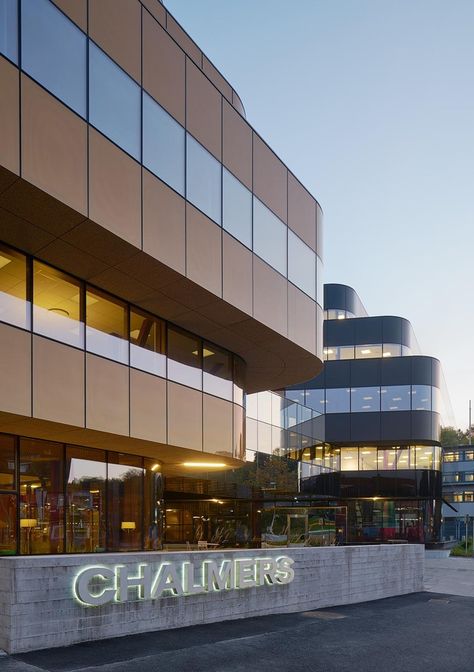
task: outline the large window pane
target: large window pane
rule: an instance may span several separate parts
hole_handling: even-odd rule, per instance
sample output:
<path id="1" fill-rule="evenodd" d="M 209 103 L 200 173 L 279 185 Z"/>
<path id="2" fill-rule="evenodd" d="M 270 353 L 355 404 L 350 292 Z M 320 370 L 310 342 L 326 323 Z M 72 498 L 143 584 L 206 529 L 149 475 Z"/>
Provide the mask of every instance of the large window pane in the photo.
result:
<path id="1" fill-rule="evenodd" d="M 21 439 L 20 444 L 20 554 L 47 554 L 62 553 L 64 549 L 63 541 L 64 535 L 63 469 L 63 445 L 50 442 L 26 439 Z"/>
<path id="2" fill-rule="evenodd" d="M 35 79 L 61 100 L 83 117 L 86 117 L 86 36 L 61 12 L 48 0 L 22 0 L 22 68 Z"/>
<path id="3" fill-rule="evenodd" d="M 126 551 L 141 550 L 142 546 L 143 510 L 143 483 L 144 471 L 142 465 L 142 458 L 134 456 L 109 452 L 107 489 L 108 497 L 107 509 L 108 513 L 108 551 Z"/>
<path id="4" fill-rule="evenodd" d="M 16 495 L 6 494 L 0 494 L 0 555 L 14 555 L 17 550 L 17 500 Z"/>
<path id="5" fill-rule="evenodd" d="M 380 387 L 362 387 L 360 388 L 351 388 L 351 412 L 371 412 L 380 411 Z"/>
<path id="6" fill-rule="evenodd" d="M 287 226 L 282 222 L 264 205 L 258 199 L 254 197 L 253 202 L 253 251 L 280 273 L 285 276 L 287 275 Z"/>
<path id="7" fill-rule="evenodd" d="M 145 550 L 158 550 L 162 548 L 163 532 L 163 478 L 159 464 L 145 457 L 144 462 L 144 532 Z"/>
<path id="8" fill-rule="evenodd" d="M 84 347 L 84 326 L 81 317 L 82 284 L 73 278 L 38 261 L 34 261 L 33 270 L 33 329 L 36 333 L 44 335 L 76 347 Z"/>
<path id="9" fill-rule="evenodd" d="M 7 323 L 27 329 L 30 329 L 30 305 L 27 301 L 27 260 L 25 255 L 9 249 L 9 248 L 0 244 L 0 320 Z"/>
<path id="10" fill-rule="evenodd" d="M 105 451 L 73 446 L 68 446 L 66 456 L 66 544 L 67 552 L 78 553 L 104 552 L 106 548 L 106 473 Z"/>
<path id="11" fill-rule="evenodd" d="M 354 346 L 329 346 L 323 350 L 324 355 L 326 360 L 341 360 L 354 359 Z"/>
<path id="12" fill-rule="evenodd" d="M 224 167 L 223 172 L 223 227 L 232 235 L 250 249 L 252 248 L 252 193 L 245 187 L 228 171 Z"/>
<path id="13" fill-rule="evenodd" d="M 359 469 L 358 464 L 358 448 L 341 448 L 341 471 L 356 471 Z"/>
<path id="14" fill-rule="evenodd" d="M 323 308 L 324 302 L 324 283 L 323 264 L 319 256 L 316 256 L 317 271 L 316 278 L 316 295 L 317 293 L 316 299 L 318 304 Z"/>
<path id="15" fill-rule="evenodd" d="M 316 298 L 316 256 L 314 252 L 290 230 L 288 230 L 288 279 L 305 293 L 315 300 Z"/>
<path id="16" fill-rule="evenodd" d="M 88 289 L 86 295 L 86 347 L 88 351 L 124 363 L 128 363 L 128 352 L 127 305 L 96 290 Z"/>
<path id="17" fill-rule="evenodd" d="M 410 388 L 409 384 L 404 386 L 389 386 L 381 388 L 381 401 L 382 411 L 405 411 L 410 410 Z"/>
<path id="18" fill-rule="evenodd" d="M 382 471 L 385 470 L 395 470 L 397 467 L 397 454 L 398 449 L 393 447 L 392 448 L 382 449 L 378 449 L 378 469 Z"/>
<path id="19" fill-rule="evenodd" d="M 13 437 L 9 436 L 0 435 L 0 490 L 11 490 L 16 489 L 15 480 L 15 440 Z"/>
<path id="20" fill-rule="evenodd" d="M 168 378 L 175 381 L 194 388 L 202 389 L 201 348 L 201 343 L 199 339 L 187 333 L 170 328 L 168 328 Z"/>
<path id="21" fill-rule="evenodd" d="M 366 345 L 359 345 L 355 347 L 355 356 L 357 359 L 376 358 L 382 357 L 382 345 L 376 344 L 368 344 Z"/>
<path id="22" fill-rule="evenodd" d="M 431 386 L 425 385 L 411 385 L 411 404 L 412 410 L 431 410 Z"/>
<path id="23" fill-rule="evenodd" d="M 307 389 L 306 392 L 305 405 L 314 410 L 322 414 L 325 413 L 325 389 Z"/>
<path id="24" fill-rule="evenodd" d="M 141 112 L 140 87 L 103 52 L 90 41 L 89 56 L 89 121 L 100 131 L 136 159 L 140 161 L 141 129 Z"/>
<path id="25" fill-rule="evenodd" d="M 392 344 L 384 343 L 383 346 L 383 356 L 384 358 L 388 357 L 401 356 L 402 354 L 402 346 L 399 344 Z"/>
<path id="26" fill-rule="evenodd" d="M 181 125 L 177 122 L 145 92 L 143 92 L 143 164 L 152 172 L 182 195 L 184 195 L 185 153 L 185 132 Z"/>
<path id="27" fill-rule="evenodd" d="M 18 62 L 18 17 L 17 0 L 0 0 L 0 52 L 8 58 L 16 63 Z"/>
<path id="28" fill-rule="evenodd" d="M 435 468 L 434 465 L 435 458 L 434 451 L 434 447 L 430 446 L 415 446 L 416 458 L 416 469 L 431 469 Z"/>
<path id="29" fill-rule="evenodd" d="M 346 388 L 337 388 L 335 389 L 326 389 L 326 413 L 346 413 L 350 412 L 350 390 Z"/>
<path id="30" fill-rule="evenodd" d="M 377 470 L 377 447 L 364 447 L 364 446 L 360 448 L 359 455 L 360 470 Z"/>
<path id="31" fill-rule="evenodd" d="M 232 359 L 230 353 L 209 344 L 204 343 L 203 350 L 203 391 L 223 398 L 232 401 L 233 390 L 232 375 Z"/>
<path id="32" fill-rule="evenodd" d="M 165 323 L 162 321 L 136 309 L 131 309 L 130 314 L 130 365 L 148 372 L 165 377 L 166 373 L 165 338 Z"/>
<path id="33" fill-rule="evenodd" d="M 209 217 L 219 224 L 221 223 L 221 164 L 191 136 L 187 133 L 186 192 L 186 198 Z"/>

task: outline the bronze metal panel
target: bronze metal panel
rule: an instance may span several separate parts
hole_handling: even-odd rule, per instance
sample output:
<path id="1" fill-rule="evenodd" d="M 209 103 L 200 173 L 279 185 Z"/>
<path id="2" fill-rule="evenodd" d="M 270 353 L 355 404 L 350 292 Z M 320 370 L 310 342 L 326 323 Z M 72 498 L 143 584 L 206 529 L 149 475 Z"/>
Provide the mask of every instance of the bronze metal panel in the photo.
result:
<path id="1" fill-rule="evenodd" d="M 316 353 L 316 303 L 289 282 L 288 287 L 288 335 L 290 339 L 314 354 Z"/>
<path id="2" fill-rule="evenodd" d="M 87 0 L 52 0 L 56 5 L 73 21 L 85 32 L 87 32 Z"/>
<path id="3" fill-rule="evenodd" d="M 287 219 L 287 168 L 261 138 L 254 133 L 253 174 L 253 178 L 254 192 L 280 219 L 286 223 Z"/>
<path id="4" fill-rule="evenodd" d="M 210 80 L 222 94 L 226 97 L 229 102 L 232 102 L 232 88 L 230 85 L 217 69 L 209 60 L 203 53 L 203 71 Z"/>
<path id="5" fill-rule="evenodd" d="M 221 124 L 222 110 L 221 106 L 222 96 L 194 63 L 187 59 L 186 64 L 186 118 L 187 130 L 218 159 L 221 160 Z"/>
<path id="6" fill-rule="evenodd" d="M 199 285 L 218 296 L 222 296 L 222 252 L 221 245 L 222 229 L 188 203 L 186 209 L 186 247 L 187 277 Z"/>
<path id="7" fill-rule="evenodd" d="M 203 452 L 212 453 L 226 457 L 232 457 L 233 423 L 233 405 L 232 403 L 207 394 L 203 394 Z"/>
<path id="8" fill-rule="evenodd" d="M 129 435 L 129 367 L 86 353 L 86 426 L 92 429 L 115 434 Z"/>
<path id="9" fill-rule="evenodd" d="M 202 451 L 202 392 L 188 388 L 184 386 L 168 381 L 168 443 L 177 446 L 191 448 L 197 451 Z"/>
<path id="10" fill-rule="evenodd" d="M 286 336 L 288 329 L 288 318 L 287 311 L 288 307 L 287 294 L 287 280 L 258 258 L 254 257 L 254 317 L 259 321 L 273 329 L 279 333 Z"/>
<path id="11" fill-rule="evenodd" d="M 249 315 L 252 315 L 252 290 L 253 286 L 252 277 L 252 253 L 237 241 L 225 232 L 223 232 L 223 297 L 227 302 L 243 311 Z"/>
<path id="12" fill-rule="evenodd" d="M 19 121 L 20 117 L 19 108 L 19 72 L 17 68 L 11 64 L 4 58 L 0 55 L 0 161 L 1 165 L 14 173 L 19 174 L 20 168 L 20 149 L 19 138 L 20 134 Z"/>
<path id="13" fill-rule="evenodd" d="M 167 31 L 177 43 L 195 63 L 201 67 L 202 63 L 202 52 L 192 39 L 186 33 L 172 16 L 168 12 L 167 17 Z"/>
<path id="14" fill-rule="evenodd" d="M 223 163 L 237 178 L 251 190 L 252 188 L 252 129 L 236 111 L 225 100 L 223 103 Z"/>
<path id="15" fill-rule="evenodd" d="M 288 225 L 311 249 L 316 250 L 316 201 L 294 176 L 288 172 Z"/>
<path id="16" fill-rule="evenodd" d="M 130 375 L 130 436 L 161 443 L 166 443 L 167 433 L 166 421 L 167 417 L 167 385 L 166 380 L 131 368 Z"/>
<path id="17" fill-rule="evenodd" d="M 167 12 L 160 0 L 141 0 L 142 5 L 153 15 L 156 20 L 160 22 L 163 27 L 167 26 L 166 25 L 166 16 Z"/>
<path id="18" fill-rule="evenodd" d="M 0 370 L 1 374 L 0 397 L 0 411 L 25 416 L 31 416 L 31 334 L 27 332 L 5 324 L 0 324 Z"/>

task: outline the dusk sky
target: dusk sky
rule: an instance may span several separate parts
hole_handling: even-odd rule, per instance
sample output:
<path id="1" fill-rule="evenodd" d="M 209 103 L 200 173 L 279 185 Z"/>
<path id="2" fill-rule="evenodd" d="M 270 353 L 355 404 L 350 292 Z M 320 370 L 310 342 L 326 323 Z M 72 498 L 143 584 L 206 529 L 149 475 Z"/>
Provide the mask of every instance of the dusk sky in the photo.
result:
<path id="1" fill-rule="evenodd" d="M 423 353 L 441 359 L 457 425 L 465 429 L 468 423 L 468 400 L 474 396 L 474 5 L 472 0 L 298 0 L 165 0 L 166 6 L 237 90 L 246 108 L 247 119 L 320 202 L 325 214 L 325 281 L 349 284 L 356 289 L 370 314 L 398 314 L 411 320 Z"/>

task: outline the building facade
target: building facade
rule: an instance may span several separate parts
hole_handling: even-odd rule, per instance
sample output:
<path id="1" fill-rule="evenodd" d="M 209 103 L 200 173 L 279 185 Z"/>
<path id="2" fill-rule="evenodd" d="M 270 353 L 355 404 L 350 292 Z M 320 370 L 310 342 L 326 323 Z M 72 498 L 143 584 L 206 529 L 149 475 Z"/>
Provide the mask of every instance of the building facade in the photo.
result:
<path id="1" fill-rule="evenodd" d="M 321 266 L 322 212 L 318 203 L 248 123 L 237 93 L 158 0 L 0 0 L 0 373 L 0 554 L 43 554 L 154 550 L 166 544 L 201 540 L 245 546 L 253 543 L 261 509 L 254 506 L 255 488 L 297 488 L 298 464 L 283 457 L 298 431 L 292 429 L 295 404 L 281 395 L 271 451 L 246 463 L 244 394 L 284 388 L 318 374 L 322 368 L 322 291 Z M 304 436 L 313 442 L 321 427 L 311 427 Z"/>
<path id="2" fill-rule="evenodd" d="M 347 507 L 346 541 L 350 543 L 361 542 L 377 542 L 398 539 L 426 543 L 439 539 L 441 507 L 441 450 L 439 440 L 441 404 L 441 369 L 438 359 L 421 355 L 410 323 L 403 318 L 391 316 L 369 317 L 354 289 L 346 285 L 325 285 L 324 355 L 325 366 L 322 374 L 301 385 L 294 386 L 286 391 L 286 396 L 320 412 L 325 444 L 302 451 L 301 492 L 308 496 L 325 496 Z"/>
<path id="3" fill-rule="evenodd" d="M 443 539 L 448 541 L 456 539 L 460 540 L 466 537 L 466 521 L 467 523 L 467 537 L 473 536 L 472 526 L 474 519 L 474 445 L 461 445 L 443 448 L 443 480 L 442 533 Z"/>

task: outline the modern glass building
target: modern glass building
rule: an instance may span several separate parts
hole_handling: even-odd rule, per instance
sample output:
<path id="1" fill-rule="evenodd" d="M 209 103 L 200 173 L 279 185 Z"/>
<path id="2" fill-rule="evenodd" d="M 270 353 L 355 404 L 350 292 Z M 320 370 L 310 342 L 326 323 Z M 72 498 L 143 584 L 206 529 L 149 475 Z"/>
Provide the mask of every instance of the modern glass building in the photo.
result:
<path id="1" fill-rule="evenodd" d="M 203 540 L 216 544 L 243 545 L 259 544 L 263 501 L 285 492 L 285 503 L 295 503 L 300 467 L 294 447 L 323 440 L 319 408 L 313 412 L 280 394 L 271 395 L 271 421 L 257 452 L 246 453 L 244 395 L 292 386 L 321 372 L 323 311 L 321 265 L 322 212 L 319 204 L 248 123 L 238 94 L 158 0 L 0 0 L 0 453 L 0 554 L 43 554 L 149 550 Z"/>
<path id="2" fill-rule="evenodd" d="M 321 413 L 325 445 L 302 449 L 301 493 L 307 496 L 325 496 L 347 507 L 346 542 L 357 543 L 403 540 L 426 543 L 439 539 L 441 508 L 441 450 L 439 440 L 442 379 L 440 364 L 437 359 L 421 355 L 410 323 L 405 319 L 393 316 L 369 317 L 354 289 L 344 285 L 330 284 L 324 286 L 324 353 L 325 365 L 323 373 L 304 384 L 287 388 L 285 396 Z"/>
<path id="3" fill-rule="evenodd" d="M 456 540 L 462 540 L 466 535 L 470 537 L 474 536 L 472 526 L 474 522 L 474 445 L 460 445 L 443 448 L 443 495 L 442 518 L 442 539 L 447 541 Z"/>

